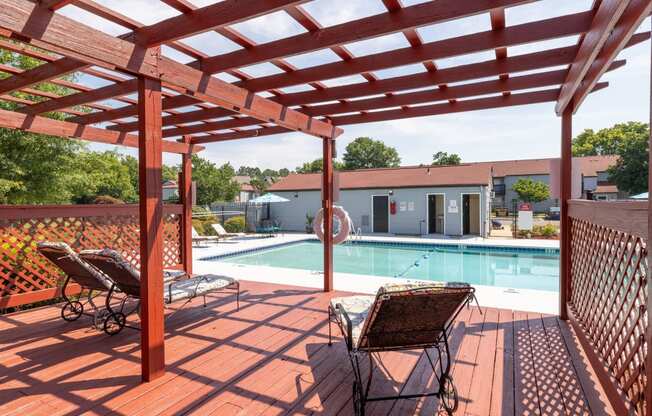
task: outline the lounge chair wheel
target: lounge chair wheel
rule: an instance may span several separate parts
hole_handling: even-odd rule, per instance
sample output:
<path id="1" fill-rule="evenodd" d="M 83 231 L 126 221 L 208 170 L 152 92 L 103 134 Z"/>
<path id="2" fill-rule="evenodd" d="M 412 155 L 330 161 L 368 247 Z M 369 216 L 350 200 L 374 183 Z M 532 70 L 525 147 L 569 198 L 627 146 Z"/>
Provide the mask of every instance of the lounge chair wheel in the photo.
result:
<path id="1" fill-rule="evenodd" d="M 110 312 L 104 309 L 98 311 L 94 314 L 93 321 L 93 327 L 97 330 L 99 331 L 103 329 L 103 326 L 106 319 Z"/>
<path id="2" fill-rule="evenodd" d="M 365 409 L 365 405 L 362 396 L 362 387 L 356 380 L 353 384 L 353 402 L 354 412 L 355 416 L 364 416 Z"/>
<path id="3" fill-rule="evenodd" d="M 440 395 L 440 399 L 443 406 L 447 413 L 451 415 L 457 410 L 459 402 L 458 395 L 457 391 L 452 379 L 449 375 L 444 375 L 441 380 Z"/>
<path id="4" fill-rule="evenodd" d="M 103 328 L 105 333 L 109 335 L 114 335 L 119 333 L 124 327 L 126 323 L 126 316 L 121 312 L 114 312 L 108 316 L 104 322 L 104 326 Z"/>
<path id="5" fill-rule="evenodd" d="M 61 317 L 66 321 L 72 322 L 78 319 L 83 313 L 83 304 L 78 301 L 73 301 L 65 304 L 61 311 Z"/>

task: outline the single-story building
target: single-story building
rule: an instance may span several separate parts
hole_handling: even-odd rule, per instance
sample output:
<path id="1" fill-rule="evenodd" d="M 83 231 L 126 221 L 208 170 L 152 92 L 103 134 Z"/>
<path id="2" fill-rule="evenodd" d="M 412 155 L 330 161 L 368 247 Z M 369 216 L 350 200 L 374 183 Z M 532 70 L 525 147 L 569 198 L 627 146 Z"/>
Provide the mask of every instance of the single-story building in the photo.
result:
<path id="1" fill-rule="evenodd" d="M 451 236 L 473 235 L 488 236 L 490 229 L 490 210 L 491 172 L 489 166 L 478 164 L 464 164 L 457 166 L 437 166 L 370 169 L 338 172 L 337 177 L 340 192 L 335 205 L 341 205 L 349 213 L 355 229 L 367 233 L 414 235 L 437 234 Z M 271 217 L 286 231 L 305 231 L 309 216 L 313 218 L 321 206 L 321 173 L 311 174 L 292 174 L 271 186 L 269 191 L 288 199 L 288 203 L 271 204 Z"/>

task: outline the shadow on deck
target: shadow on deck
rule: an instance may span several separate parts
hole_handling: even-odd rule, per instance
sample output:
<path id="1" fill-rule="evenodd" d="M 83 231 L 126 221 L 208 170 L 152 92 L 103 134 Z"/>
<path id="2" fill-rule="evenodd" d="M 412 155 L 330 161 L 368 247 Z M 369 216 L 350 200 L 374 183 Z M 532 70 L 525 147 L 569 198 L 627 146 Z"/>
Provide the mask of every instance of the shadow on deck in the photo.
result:
<path id="1" fill-rule="evenodd" d="M 127 330 L 112 338 L 89 328 L 88 318 L 68 324 L 60 319 L 58 308 L 52 306 L 0 317 L 0 415 L 43 415 L 110 414 L 129 415 L 194 414 L 203 415 L 352 414 L 351 393 L 352 374 L 340 334 L 332 347 L 328 347 L 327 302 L 332 295 L 313 290 L 278 285 L 244 282 L 240 311 L 236 312 L 234 298 L 220 294 L 211 298 L 207 309 L 197 300 L 169 320 L 166 326 L 166 351 L 167 373 L 161 378 L 147 384 L 140 384 L 139 333 Z M 470 308 L 462 313 L 454 327 L 451 339 L 455 360 L 452 374 L 460 396 L 459 414 L 479 415 L 544 414 L 610 414 L 610 409 L 570 328 L 553 316 L 503 310 Z M 433 378 L 425 357 L 419 352 L 381 353 L 371 392 L 376 394 L 415 393 L 433 386 Z M 370 403 L 367 407 L 367 415 L 436 414 L 440 406 L 435 398 Z"/>

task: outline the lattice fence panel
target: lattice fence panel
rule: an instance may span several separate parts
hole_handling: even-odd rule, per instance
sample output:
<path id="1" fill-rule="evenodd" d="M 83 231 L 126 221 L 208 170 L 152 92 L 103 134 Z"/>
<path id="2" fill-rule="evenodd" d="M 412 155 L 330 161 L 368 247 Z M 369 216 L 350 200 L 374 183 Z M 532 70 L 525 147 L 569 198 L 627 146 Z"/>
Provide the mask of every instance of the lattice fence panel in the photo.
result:
<path id="1" fill-rule="evenodd" d="M 577 218 L 571 218 L 571 290 L 569 306 L 610 374 L 639 414 L 644 414 L 645 404 L 644 392 L 647 381 L 645 375 L 644 366 L 647 349 L 645 342 L 645 333 L 647 325 L 646 303 L 647 299 L 647 243 L 640 237 Z"/>
<path id="2" fill-rule="evenodd" d="M 25 293 L 59 286 L 63 280 L 60 271 L 52 265 L 36 251 L 36 244 L 40 241 L 63 241 L 69 244 L 74 250 L 110 248 L 118 250 L 136 267 L 140 267 L 138 207 L 121 207 L 115 209 L 105 206 L 100 209 L 61 206 L 48 209 L 48 217 L 39 216 L 39 207 L 33 207 L 34 219 L 22 215 L 18 218 L 0 218 L 0 297 Z M 182 263 L 181 218 L 177 209 L 164 209 L 164 247 L 163 251 L 164 267 L 177 267 Z M 75 216 L 64 215 L 67 211 L 75 214 Z"/>

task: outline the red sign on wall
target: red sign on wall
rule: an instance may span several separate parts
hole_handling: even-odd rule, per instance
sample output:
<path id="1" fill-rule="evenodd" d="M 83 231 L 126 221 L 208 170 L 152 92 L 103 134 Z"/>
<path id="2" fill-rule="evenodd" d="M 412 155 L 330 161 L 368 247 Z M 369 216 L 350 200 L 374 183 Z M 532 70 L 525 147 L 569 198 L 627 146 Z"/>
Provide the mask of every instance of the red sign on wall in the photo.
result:
<path id="1" fill-rule="evenodd" d="M 529 203 L 520 203 L 518 209 L 520 211 L 532 211 L 532 205 Z"/>

